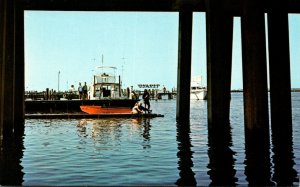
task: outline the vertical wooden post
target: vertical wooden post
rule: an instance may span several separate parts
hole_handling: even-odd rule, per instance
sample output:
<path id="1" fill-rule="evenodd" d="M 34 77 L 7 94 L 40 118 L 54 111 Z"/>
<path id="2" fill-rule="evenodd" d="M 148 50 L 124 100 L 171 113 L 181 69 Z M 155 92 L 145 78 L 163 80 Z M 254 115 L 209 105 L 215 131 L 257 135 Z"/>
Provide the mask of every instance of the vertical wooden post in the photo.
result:
<path id="1" fill-rule="evenodd" d="M 2 65 L 2 71 L 3 75 L 2 76 L 3 80 L 2 85 L 2 93 L 1 95 L 3 103 L 2 104 L 3 110 L 2 108 L 3 118 L 3 138 L 9 137 L 13 134 L 14 116 L 14 104 L 15 86 L 14 84 L 15 80 L 14 75 L 15 75 L 14 40 L 14 8 L 15 4 L 14 0 L 5 1 L 4 12 L 4 34 L 3 43 L 4 51 L 3 56 L 4 54 Z"/>
<path id="2" fill-rule="evenodd" d="M 179 11 L 179 45 L 178 58 L 177 91 L 177 103 L 176 118 L 181 120 L 182 119 L 189 119 L 190 111 L 190 92 L 191 70 L 191 59 L 192 37 L 192 24 L 193 12 L 188 10 L 184 11 Z"/>
<path id="3" fill-rule="evenodd" d="M 292 160 L 293 156 L 292 139 L 292 121 L 291 90 L 290 71 L 289 36 L 288 18 L 287 7 L 287 2 L 283 0 L 272 0 L 270 3 L 270 9 L 268 13 L 269 60 L 270 91 L 271 114 L 272 139 L 274 155 L 273 157 L 274 161 L 274 171 L 273 180 L 276 181 L 277 185 L 284 186 L 289 186 L 293 185 L 293 180 L 295 176 L 295 172 L 293 169 L 293 164 Z"/>
<path id="4" fill-rule="evenodd" d="M 262 9 L 262 2 L 257 0 L 244 0 L 243 14 L 241 18 L 242 36 L 242 47 L 243 69 L 244 96 L 245 124 L 246 128 L 250 130 L 259 129 L 265 130 L 268 135 L 268 126 L 269 122 L 268 117 L 268 99 L 267 80 L 266 55 L 265 26 L 264 13 Z"/>
<path id="5" fill-rule="evenodd" d="M 15 89 L 14 87 L 15 93 L 14 97 L 15 101 L 14 111 L 15 113 L 15 124 L 14 129 L 17 134 L 20 130 L 20 134 L 23 134 L 24 128 L 24 117 L 25 109 L 24 102 L 25 76 L 24 55 L 24 16 L 23 5 L 21 0 L 16 0 L 15 13 L 15 47 L 15 81 Z"/>
<path id="6" fill-rule="evenodd" d="M 272 129 L 277 133 L 288 133 L 287 136 L 292 136 L 292 122 L 291 99 L 291 90 L 290 69 L 289 42 L 288 14 L 286 8 L 286 1 L 279 0 L 271 1 L 271 8 L 268 14 L 268 26 L 269 48 L 269 62 L 270 88 L 271 110 L 271 121 Z"/>
<path id="7" fill-rule="evenodd" d="M 209 127 L 212 127 L 212 124 L 229 124 L 230 112 L 230 103 L 231 75 L 232 53 L 233 24 L 233 16 L 225 12 L 222 5 L 222 1 L 210 0 L 208 3 L 208 9 L 206 17 L 207 37 L 207 64 L 208 96 L 208 121 Z"/>
<path id="8" fill-rule="evenodd" d="M 4 106 L 3 101 L 4 103 L 4 96 L 3 98 L 4 92 L 4 66 L 4 57 L 5 49 L 4 45 L 5 29 L 5 23 L 4 25 L 5 19 L 5 9 L 4 7 L 6 6 L 5 3 L 6 0 L 0 0 L 0 146 L 3 135 L 3 127 L 4 119 L 3 121 L 4 110 Z"/>
<path id="9" fill-rule="evenodd" d="M 269 132 L 268 105 L 267 74 L 266 55 L 265 25 L 265 21 L 263 7 L 265 1 L 255 0 L 243 0 L 243 11 L 241 19 L 242 35 L 242 47 L 243 69 L 244 98 L 245 128 L 245 147 L 246 151 L 245 172 L 249 185 L 272 185 L 270 181 L 271 175 L 270 171 L 271 169 L 269 147 L 270 149 Z"/>

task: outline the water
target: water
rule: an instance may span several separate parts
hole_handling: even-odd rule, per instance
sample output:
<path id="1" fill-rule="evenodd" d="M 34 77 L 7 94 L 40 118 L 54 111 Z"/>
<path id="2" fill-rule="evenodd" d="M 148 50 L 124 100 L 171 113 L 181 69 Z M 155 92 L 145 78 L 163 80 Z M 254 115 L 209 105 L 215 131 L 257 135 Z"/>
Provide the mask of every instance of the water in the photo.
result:
<path id="1" fill-rule="evenodd" d="M 263 178 L 276 184 L 275 176 L 279 173 L 276 167 L 279 163 L 274 159 L 277 154 L 270 144 L 270 152 L 267 157 L 266 164 L 258 169 L 250 165 L 251 155 L 245 149 L 245 141 L 243 121 L 243 101 L 241 93 L 233 93 L 231 103 L 231 127 L 224 137 L 215 137 L 208 134 L 206 101 L 195 101 L 191 102 L 190 132 L 181 129 L 185 124 L 176 124 L 176 100 L 158 101 L 151 101 L 153 112 L 166 115 L 162 118 L 142 119 L 97 119 L 77 120 L 73 119 L 67 120 L 25 120 L 25 131 L 23 152 L 18 154 L 21 162 L 20 167 L 16 167 L 13 171 L 18 171 L 23 185 L 62 185 L 66 186 L 83 185 L 107 185 L 111 186 L 122 185 L 195 185 L 201 186 L 216 185 L 248 185 L 251 181 L 255 172 L 263 171 Z M 288 167 L 283 171 L 290 171 L 287 181 L 293 181 L 289 185 L 299 186 L 300 156 L 300 93 L 292 93 L 293 111 L 293 148 L 286 162 Z"/>

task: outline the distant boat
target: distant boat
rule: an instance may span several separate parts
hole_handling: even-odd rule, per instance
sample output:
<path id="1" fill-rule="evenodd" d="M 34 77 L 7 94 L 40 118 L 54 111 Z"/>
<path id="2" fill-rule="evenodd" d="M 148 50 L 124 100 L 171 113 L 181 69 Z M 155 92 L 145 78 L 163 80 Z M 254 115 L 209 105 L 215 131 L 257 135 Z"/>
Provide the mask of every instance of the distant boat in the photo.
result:
<path id="1" fill-rule="evenodd" d="M 131 108 L 127 107 L 106 107 L 91 105 L 83 105 L 79 108 L 84 112 L 90 114 L 131 114 L 132 112 Z"/>
<path id="2" fill-rule="evenodd" d="M 202 84 L 202 76 L 194 76 L 196 77 L 192 77 L 191 84 L 190 96 L 190 100 L 206 100 L 207 98 L 207 91 L 206 87 L 203 87 Z"/>

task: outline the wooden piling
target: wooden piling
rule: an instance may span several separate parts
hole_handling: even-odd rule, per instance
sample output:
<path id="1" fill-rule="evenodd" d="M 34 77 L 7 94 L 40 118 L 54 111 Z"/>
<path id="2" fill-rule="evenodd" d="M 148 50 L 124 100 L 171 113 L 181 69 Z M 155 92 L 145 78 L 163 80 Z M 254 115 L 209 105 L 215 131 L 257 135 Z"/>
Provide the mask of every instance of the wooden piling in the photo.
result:
<path id="1" fill-rule="evenodd" d="M 2 130 L 3 130 L 3 126 L 4 104 L 3 106 L 4 98 L 4 94 L 3 90 L 4 82 L 4 76 L 3 78 L 4 72 L 4 53 L 5 49 L 4 45 L 5 33 L 4 21 L 5 23 L 5 2 L 4 0 L 0 0 L 0 146 L 3 133 Z"/>
<path id="2" fill-rule="evenodd" d="M 185 10 L 179 12 L 179 38 L 178 57 L 177 90 L 177 98 L 176 119 L 189 119 L 190 109 L 190 92 L 191 70 L 191 59 L 192 37 L 192 25 L 193 15 L 192 11 Z"/>
<path id="3" fill-rule="evenodd" d="M 273 146 L 272 149 L 274 154 L 273 158 L 274 168 L 273 180 L 280 186 L 292 186 L 297 175 L 295 170 L 293 168 L 294 163 L 293 160 L 294 155 L 293 154 L 292 128 L 291 83 L 290 79 L 289 34 L 288 21 L 287 2 L 282 0 L 274 0 L 270 2 L 270 8 L 268 12 L 268 24 L 269 58 L 270 93 L 271 116 L 272 142 Z"/>
<path id="4" fill-rule="evenodd" d="M 15 12 L 15 25 L 14 30 L 15 38 L 15 42 L 14 46 L 15 50 L 15 71 L 14 78 L 15 76 L 14 101 L 14 114 L 15 120 L 14 127 L 14 131 L 20 134 L 23 134 L 24 128 L 24 121 L 25 105 L 24 101 L 25 79 L 25 69 L 24 62 L 25 64 L 24 53 L 24 13 L 22 0 L 14 0 L 16 1 Z"/>
<path id="5" fill-rule="evenodd" d="M 3 131 L 3 138 L 10 137 L 13 133 L 13 128 L 15 116 L 14 115 L 14 103 L 15 87 L 14 83 L 15 79 L 15 66 L 14 35 L 14 23 L 15 19 L 14 14 L 14 8 L 15 4 L 14 0 L 4 0 L 4 24 L 3 22 L 4 27 L 3 32 L 4 30 L 3 37 L 4 35 L 3 44 L 3 50 L 2 73 L 2 86 L 1 90 L 2 104 L 2 109 L 3 117 L 2 115 Z"/>
<path id="6" fill-rule="evenodd" d="M 245 172 L 249 185 L 272 185 L 271 180 L 270 182 L 271 175 L 270 171 L 271 167 L 269 155 L 270 155 L 269 125 L 268 112 L 268 101 L 267 78 L 266 50 L 265 29 L 265 21 L 263 8 L 264 2 L 257 0 L 245 0 L 243 3 L 243 11 L 241 19 L 242 37 L 242 49 L 243 69 L 244 103 L 245 136 L 246 163 Z"/>
<path id="7" fill-rule="evenodd" d="M 269 122 L 268 117 L 268 101 L 267 78 L 266 52 L 265 27 L 265 22 L 263 9 L 261 1 L 257 0 L 245 0 L 243 8 L 243 14 L 241 18 L 242 38 L 242 49 L 243 71 L 244 100 L 245 125 L 246 129 L 252 130 L 259 129 L 266 131 L 266 134 L 268 134 L 268 126 Z"/>
<path id="8" fill-rule="evenodd" d="M 230 97 L 232 56 L 233 23 L 233 16 L 224 10 L 224 1 L 223 4 L 219 1 L 212 0 L 208 2 L 208 7 L 206 16 L 207 38 L 207 75 L 208 83 L 207 81 L 208 93 L 208 122 L 210 128 L 214 124 L 229 124 L 230 104 Z"/>
<path id="9" fill-rule="evenodd" d="M 269 55 L 269 65 L 270 87 L 271 116 L 271 122 L 272 132 L 281 134 L 286 137 L 292 136 L 292 127 L 291 92 L 290 67 L 289 46 L 289 35 L 288 20 L 287 5 L 286 1 L 280 0 L 272 0 L 271 3 L 271 7 L 268 13 L 268 21 Z"/>

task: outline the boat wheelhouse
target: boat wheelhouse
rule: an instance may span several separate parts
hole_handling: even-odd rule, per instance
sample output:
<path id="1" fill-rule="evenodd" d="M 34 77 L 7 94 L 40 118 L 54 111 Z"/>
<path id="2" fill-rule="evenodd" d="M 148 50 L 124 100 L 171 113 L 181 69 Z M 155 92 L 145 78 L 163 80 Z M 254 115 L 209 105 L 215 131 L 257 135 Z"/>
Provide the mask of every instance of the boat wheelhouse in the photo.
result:
<path id="1" fill-rule="evenodd" d="M 123 98 L 122 95 L 121 84 L 121 80 L 120 76 L 115 75 L 117 68 L 112 66 L 100 66 L 96 68 L 94 72 L 96 73 L 93 75 L 93 82 L 89 92 L 89 99 L 91 100 L 104 99 L 119 99 Z"/>
<path id="2" fill-rule="evenodd" d="M 192 77 L 191 84 L 190 95 L 190 99 L 193 100 L 206 100 L 207 98 L 207 91 L 206 87 L 203 87 L 202 84 L 202 77 L 200 76 L 194 76 L 196 77 Z"/>

